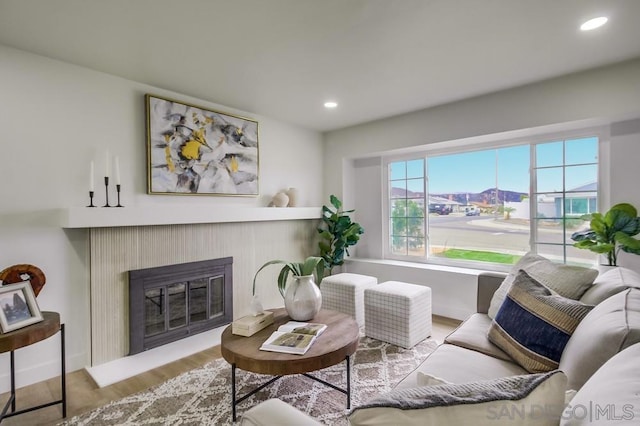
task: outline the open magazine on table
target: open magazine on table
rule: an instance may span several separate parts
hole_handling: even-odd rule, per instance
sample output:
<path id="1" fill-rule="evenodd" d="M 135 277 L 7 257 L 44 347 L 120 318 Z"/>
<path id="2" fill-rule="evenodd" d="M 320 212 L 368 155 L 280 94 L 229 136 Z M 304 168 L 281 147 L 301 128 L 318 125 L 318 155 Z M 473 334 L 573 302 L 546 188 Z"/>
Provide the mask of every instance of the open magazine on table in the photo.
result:
<path id="1" fill-rule="evenodd" d="M 290 321 L 282 325 L 261 345 L 260 350 L 297 354 L 305 354 L 319 335 L 325 331 L 327 327 L 325 324 L 297 322 L 298 321 Z"/>

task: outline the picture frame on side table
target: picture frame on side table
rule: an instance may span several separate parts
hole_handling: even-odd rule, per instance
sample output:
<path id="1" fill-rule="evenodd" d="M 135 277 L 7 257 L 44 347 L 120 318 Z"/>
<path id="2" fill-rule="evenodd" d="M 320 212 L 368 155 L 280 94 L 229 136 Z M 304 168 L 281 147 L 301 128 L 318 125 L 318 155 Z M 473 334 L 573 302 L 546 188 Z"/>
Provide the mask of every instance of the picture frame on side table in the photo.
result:
<path id="1" fill-rule="evenodd" d="M 156 96 L 146 94 L 148 194 L 169 195 L 194 195 L 259 196 L 259 152 L 258 121 Z"/>
<path id="2" fill-rule="evenodd" d="M 0 328 L 3 333 L 7 333 L 26 326 L 42 321 L 43 317 L 37 303 L 35 295 L 29 281 L 0 286 Z"/>

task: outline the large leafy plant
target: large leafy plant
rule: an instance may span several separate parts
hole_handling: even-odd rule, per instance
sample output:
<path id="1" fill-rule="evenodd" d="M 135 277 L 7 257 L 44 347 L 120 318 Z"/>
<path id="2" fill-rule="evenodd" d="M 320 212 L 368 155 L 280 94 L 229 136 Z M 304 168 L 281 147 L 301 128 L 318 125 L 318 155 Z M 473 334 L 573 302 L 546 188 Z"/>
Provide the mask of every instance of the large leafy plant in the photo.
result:
<path id="1" fill-rule="evenodd" d="M 360 235 L 364 233 L 364 229 L 357 223 L 352 221 L 349 214 L 356 210 L 350 210 L 346 211 L 342 210 L 342 203 L 336 196 L 330 195 L 330 202 L 333 207 L 323 206 L 322 211 L 323 212 L 322 223 L 318 230 L 320 236 L 319 247 L 325 268 L 331 272 L 334 266 L 338 266 L 344 264 L 344 256 L 349 254 L 348 247 L 355 245 L 359 241 Z"/>
<path id="2" fill-rule="evenodd" d="M 280 260 L 273 260 L 266 263 L 260 267 L 254 276 L 253 283 L 253 295 L 255 295 L 256 279 L 259 272 L 269 265 L 278 264 L 282 264 L 284 265 L 280 271 L 277 281 L 278 289 L 283 298 L 284 297 L 287 281 L 290 273 L 294 276 L 299 276 L 314 275 L 315 282 L 318 286 L 323 276 L 324 270 L 324 263 L 322 257 L 311 256 L 306 258 L 303 262 L 291 262 Z"/>
<path id="3" fill-rule="evenodd" d="M 586 249 L 606 256 L 610 266 L 617 266 L 617 258 L 620 250 L 635 254 L 640 254 L 640 241 L 632 237 L 640 233 L 640 219 L 636 208 L 629 203 L 621 203 L 613 206 L 604 215 L 600 213 L 594 213 L 582 216 L 583 220 L 590 220 L 590 229 L 573 233 L 571 237 L 576 242 L 573 246 L 582 249 Z"/>

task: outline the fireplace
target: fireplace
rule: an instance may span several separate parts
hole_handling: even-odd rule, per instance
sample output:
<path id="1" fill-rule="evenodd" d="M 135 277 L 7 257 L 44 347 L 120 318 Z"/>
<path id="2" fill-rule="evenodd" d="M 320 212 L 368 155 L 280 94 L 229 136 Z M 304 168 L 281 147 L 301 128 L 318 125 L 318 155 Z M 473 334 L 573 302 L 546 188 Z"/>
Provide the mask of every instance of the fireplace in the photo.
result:
<path id="1" fill-rule="evenodd" d="M 232 290 L 233 286 L 232 267 L 233 257 L 216 259 L 150 268 L 129 271 L 129 355 L 131 355 L 214 328 L 231 323 L 233 316 Z"/>

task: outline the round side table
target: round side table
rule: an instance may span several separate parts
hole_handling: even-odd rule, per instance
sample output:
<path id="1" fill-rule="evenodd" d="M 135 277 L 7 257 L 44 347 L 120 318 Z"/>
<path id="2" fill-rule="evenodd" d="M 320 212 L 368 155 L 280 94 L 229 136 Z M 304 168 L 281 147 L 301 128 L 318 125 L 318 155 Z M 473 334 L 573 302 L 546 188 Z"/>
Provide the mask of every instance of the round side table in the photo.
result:
<path id="1" fill-rule="evenodd" d="M 65 369 L 65 343 L 64 324 L 60 324 L 60 317 L 58 313 L 54 312 L 42 312 L 43 321 L 29 326 L 0 335 L 0 353 L 10 352 L 11 386 L 10 396 L 3 409 L 0 415 L 0 423 L 5 417 L 9 417 L 58 404 L 62 404 L 62 418 L 66 417 L 66 392 Z M 22 348 L 49 338 L 58 332 L 60 330 L 61 364 L 61 399 L 54 401 L 16 411 L 15 380 L 15 350 Z M 10 406 L 12 411 L 8 412 Z"/>

